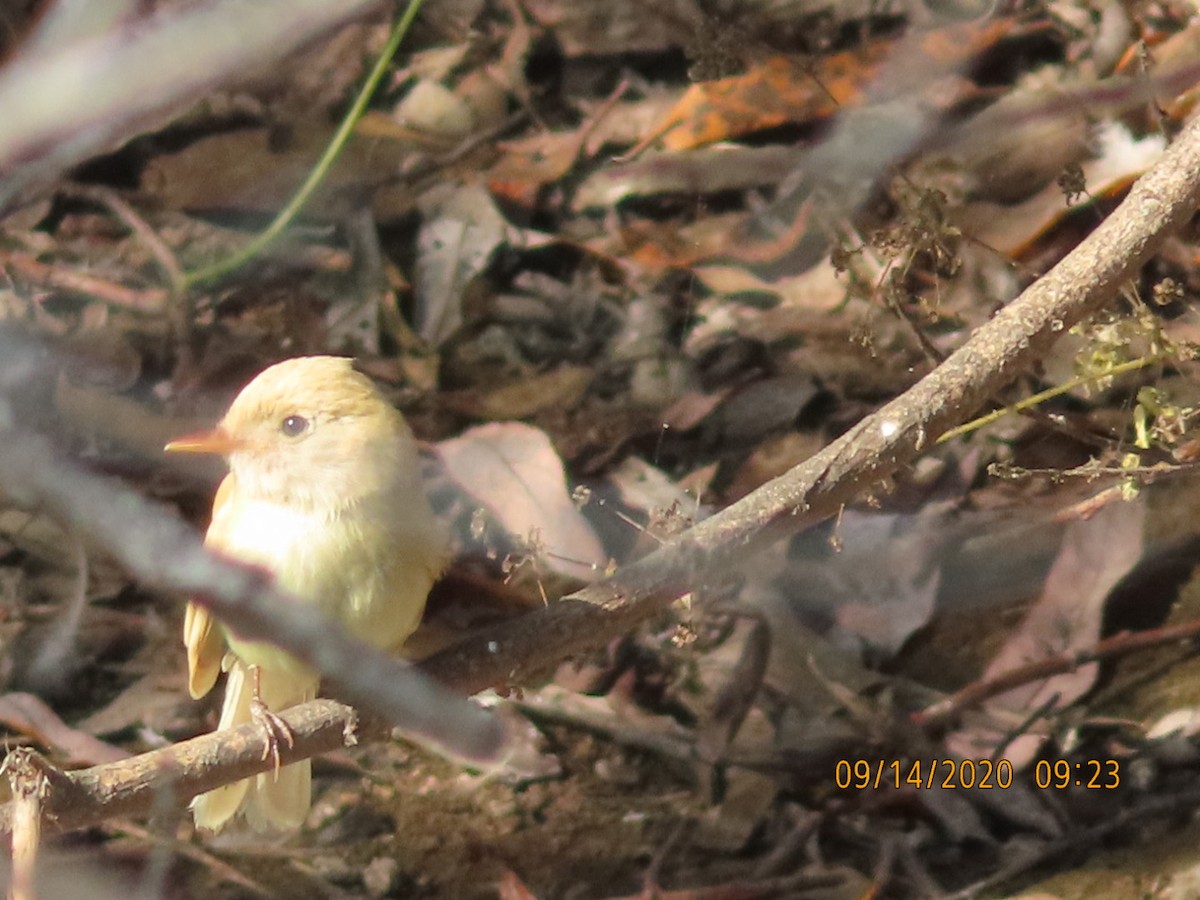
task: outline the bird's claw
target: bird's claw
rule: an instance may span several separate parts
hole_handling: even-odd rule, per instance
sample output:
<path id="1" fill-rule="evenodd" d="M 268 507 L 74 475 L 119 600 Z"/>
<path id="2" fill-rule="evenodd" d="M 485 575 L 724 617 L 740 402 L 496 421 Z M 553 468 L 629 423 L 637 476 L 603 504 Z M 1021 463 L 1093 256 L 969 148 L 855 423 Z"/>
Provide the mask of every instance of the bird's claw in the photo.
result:
<path id="1" fill-rule="evenodd" d="M 256 666 L 251 667 L 253 681 L 253 691 L 249 706 L 251 718 L 263 731 L 266 741 L 262 756 L 263 761 L 272 757 L 274 764 L 274 772 L 277 779 L 281 767 L 280 744 L 285 743 L 290 750 L 295 744 L 295 735 L 293 729 L 279 716 L 270 710 L 260 695 L 260 669 Z"/>

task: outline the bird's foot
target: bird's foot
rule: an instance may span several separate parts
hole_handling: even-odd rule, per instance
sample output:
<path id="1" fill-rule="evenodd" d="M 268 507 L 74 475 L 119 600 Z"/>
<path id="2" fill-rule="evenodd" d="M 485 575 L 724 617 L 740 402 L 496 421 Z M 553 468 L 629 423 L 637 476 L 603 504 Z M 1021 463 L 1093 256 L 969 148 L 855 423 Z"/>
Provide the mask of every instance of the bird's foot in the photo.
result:
<path id="1" fill-rule="evenodd" d="M 281 767 L 280 745 L 285 743 L 289 749 L 295 746 L 295 735 L 291 727 L 281 718 L 267 707 L 260 694 L 261 672 L 258 666 L 250 666 L 253 680 L 253 690 L 250 702 L 250 713 L 252 720 L 263 730 L 266 740 L 262 760 L 273 758 L 276 779 Z"/>

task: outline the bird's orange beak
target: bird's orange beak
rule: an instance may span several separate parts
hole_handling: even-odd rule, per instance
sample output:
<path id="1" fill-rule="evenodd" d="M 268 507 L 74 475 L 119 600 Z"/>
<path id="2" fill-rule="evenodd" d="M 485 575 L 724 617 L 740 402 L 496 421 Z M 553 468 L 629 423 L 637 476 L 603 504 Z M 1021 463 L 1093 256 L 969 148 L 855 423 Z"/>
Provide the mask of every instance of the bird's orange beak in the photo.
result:
<path id="1" fill-rule="evenodd" d="M 226 455 L 239 449 L 243 446 L 243 442 L 218 426 L 212 430 L 192 433 L 172 440 L 165 445 L 164 452 L 170 452 L 212 454 Z"/>

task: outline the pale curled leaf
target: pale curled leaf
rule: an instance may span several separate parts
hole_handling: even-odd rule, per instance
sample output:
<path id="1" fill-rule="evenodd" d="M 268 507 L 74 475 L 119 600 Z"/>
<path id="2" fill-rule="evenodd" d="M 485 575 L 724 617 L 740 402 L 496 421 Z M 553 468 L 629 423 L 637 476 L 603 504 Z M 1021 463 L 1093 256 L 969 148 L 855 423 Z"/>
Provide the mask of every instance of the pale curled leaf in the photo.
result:
<path id="1" fill-rule="evenodd" d="M 1145 502 L 1137 500 L 1127 503 L 1110 504 L 1090 518 L 1070 523 L 1039 599 L 988 666 L 983 678 L 991 680 L 1009 671 L 1049 657 L 1064 655 L 1091 648 L 1099 641 L 1105 602 L 1115 586 L 1142 558 Z M 1098 672 L 1098 663 L 1087 663 L 1067 672 L 1031 682 L 995 697 L 983 709 L 1000 722 L 1017 723 L 1041 709 L 1065 708 L 1091 689 Z M 966 757 L 987 757 L 999 750 L 1017 767 L 1028 762 L 1041 744 L 1044 736 L 1034 729 L 1009 742 L 1006 728 L 983 727 L 965 729 L 947 737 L 947 746 Z"/>
<path id="2" fill-rule="evenodd" d="M 546 549 L 539 562 L 559 573 L 586 581 L 595 580 L 604 570 L 606 558 L 598 537 L 572 501 L 562 462 L 544 432 L 524 423 L 489 423 L 469 430 L 461 436 L 435 446 L 448 474 L 468 493 L 487 508 L 513 537 L 521 541 L 534 536 Z"/>
<path id="3" fill-rule="evenodd" d="M 464 294 L 475 279 L 486 269 L 495 251 L 505 245 L 531 247 L 547 241 L 544 235 L 511 225 L 499 209 L 486 189 L 476 183 L 460 186 L 440 185 L 426 193 L 419 202 L 423 222 L 418 237 L 418 255 L 415 280 L 418 297 L 418 332 L 428 341 L 439 343 L 458 329 L 463 321 L 462 302 Z"/>

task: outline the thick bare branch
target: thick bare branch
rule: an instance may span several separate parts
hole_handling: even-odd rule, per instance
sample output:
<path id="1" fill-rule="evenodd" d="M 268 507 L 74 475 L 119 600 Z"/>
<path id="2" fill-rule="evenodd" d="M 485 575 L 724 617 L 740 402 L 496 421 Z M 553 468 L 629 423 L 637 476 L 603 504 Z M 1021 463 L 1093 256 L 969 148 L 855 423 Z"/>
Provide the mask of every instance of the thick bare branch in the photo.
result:
<path id="1" fill-rule="evenodd" d="M 1040 359 L 1062 333 L 1116 296 L 1168 235 L 1194 214 L 1200 193 L 1200 121 L 1193 121 L 1179 136 L 1157 165 L 1136 183 L 1123 203 L 1062 261 L 972 335 L 966 343 L 912 388 L 862 421 L 815 456 L 600 583 L 593 585 L 550 607 L 455 645 L 426 661 L 424 668 L 437 678 L 468 692 L 506 680 L 518 681 L 574 653 L 597 646 L 659 610 L 712 575 L 738 565 L 764 544 L 823 519 L 911 462 L 944 431 L 968 417 L 990 397 L 999 394 L 1015 375 Z"/>
<path id="2" fill-rule="evenodd" d="M 174 796 L 175 806 L 183 807 L 194 795 L 274 767 L 264 730 L 252 723 L 231 730 L 216 732 L 126 759 L 68 773 L 42 766 L 47 786 L 40 797 L 43 832 L 50 834 L 89 826 L 115 817 L 143 814 L 162 806 L 163 793 Z M 387 735 L 388 729 L 379 721 L 360 724 L 353 709 L 330 700 L 316 700 L 280 713 L 295 735 L 295 746 L 284 744 L 277 747 L 283 764 L 365 741 L 378 741 Z M 11 832 L 15 807 L 10 803 L 0 807 L 0 833 Z"/>

